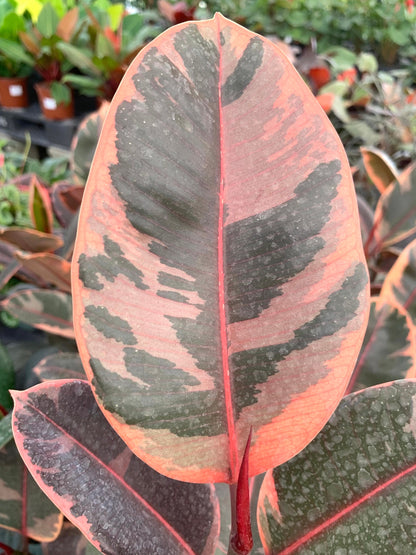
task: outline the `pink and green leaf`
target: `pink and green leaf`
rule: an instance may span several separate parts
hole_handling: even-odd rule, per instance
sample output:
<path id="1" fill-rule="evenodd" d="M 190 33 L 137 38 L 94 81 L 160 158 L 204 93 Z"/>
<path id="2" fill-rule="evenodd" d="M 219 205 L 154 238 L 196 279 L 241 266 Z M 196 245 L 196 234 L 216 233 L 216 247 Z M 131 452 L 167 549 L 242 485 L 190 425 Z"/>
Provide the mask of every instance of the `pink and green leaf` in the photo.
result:
<path id="1" fill-rule="evenodd" d="M 55 235 L 39 231 L 26 228 L 12 227 L 0 229 L 0 240 L 6 242 L 19 248 L 19 249 L 31 252 L 52 252 L 59 248 L 63 245 L 63 240 L 59 237 Z"/>
<path id="2" fill-rule="evenodd" d="M 78 353 L 59 352 L 48 356 L 41 360 L 33 369 L 34 372 L 38 377 L 42 381 L 62 379 L 87 379 Z"/>
<path id="3" fill-rule="evenodd" d="M 402 306 L 409 314 L 415 327 L 416 325 L 416 240 L 413 240 L 402 252 L 392 268 L 385 278 L 380 295 L 385 301 Z"/>
<path id="4" fill-rule="evenodd" d="M 63 516 L 39 488 L 27 470 L 13 442 L 10 442 L 0 450 L 0 527 L 20 532 L 23 537 L 27 536 L 38 541 L 53 541 L 58 535 L 62 525 Z"/>
<path id="5" fill-rule="evenodd" d="M 399 175 L 399 179 L 391 184 L 385 191 L 380 198 L 375 211 L 375 220 L 374 237 L 376 245 L 369 250 L 369 254 L 373 255 L 383 249 L 395 244 L 411 235 L 416 229 L 416 166 L 412 165 Z"/>
<path id="6" fill-rule="evenodd" d="M 72 300 L 70 295 L 64 292 L 40 289 L 24 289 L 11 294 L 1 303 L 1 307 L 16 318 L 29 325 L 47 332 L 69 338 L 74 338 L 74 333 L 72 319 Z"/>
<path id="7" fill-rule="evenodd" d="M 33 176 L 29 189 L 29 208 L 32 221 L 36 230 L 49 234 L 52 233 L 53 225 L 53 219 L 52 204 L 49 192 L 45 186 L 40 182 L 37 176 Z"/>
<path id="8" fill-rule="evenodd" d="M 63 380 L 38 385 L 24 392 L 14 392 L 15 405 L 13 426 L 16 443 L 23 459 L 41 488 L 73 524 L 77 526 L 96 548 L 109 555 L 136 553 L 196 554 L 207 555 L 213 552 L 219 532 L 218 508 L 213 486 L 178 482 L 158 474 L 134 455 L 109 425 L 97 405 L 88 382 L 77 380 Z"/>
<path id="9" fill-rule="evenodd" d="M 369 320 L 365 336 L 357 363 L 346 392 L 347 393 L 375 385 L 404 378 L 416 378 L 416 343 L 415 326 L 407 312 L 398 305 L 394 305 L 384 302 L 382 298 L 373 298 L 371 303 Z"/>
<path id="10" fill-rule="evenodd" d="M 68 261 L 53 253 L 34 253 L 34 254 L 18 251 L 14 255 L 23 267 L 40 278 L 41 282 L 54 286 L 61 291 L 71 294 L 71 265 Z"/>
<path id="11" fill-rule="evenodd" d="M 267 555 L 358 553 L 412 553 L 416 550 L 414 502 L 416 489 L 416 380 L 403 380 L 378 386 L 350 395 L 343 400 L 326 426 L 310 445 L 296 457 L 278 468 L 267 472 L 260 496 L 258 511 L 258 522 Z"/>
<path id="12" fill-rule="evenodd" d="M 91 165 L 103 124 L 104 119 L 109 107 L 109 103 L 105 102 L 99 110 L 89 115 L 81 122 L 74 139 L 72 146 L 73 157 L 72 158 L 72 169 L 77 180 L 84 185 L 86 183 Z"/>
<path id="13" fill-rule="evenodd" d="M 302 79 L 274 44 L 217 15 L 213 20 L 187 23 L 168 30 L 141 51 L 129 69 L 111 105 L 96 152 L 83 200 L 73 266 L 74 319 L 78 343 L 85 370 L 109 422 L 139 457 L 165 475 L 189 481 L 224 481 L 235 483 L 250 428 L 253 432 L 249 475 L 255 475 L 294 456 L 317 434 L 337 406 L 352 372 L 365 329 L 367 310 L 367 273 L 362 250 L 356 201 L 348 163 L 336 132 Z M 308 427 L 297 425 L 307 419 Z"/>

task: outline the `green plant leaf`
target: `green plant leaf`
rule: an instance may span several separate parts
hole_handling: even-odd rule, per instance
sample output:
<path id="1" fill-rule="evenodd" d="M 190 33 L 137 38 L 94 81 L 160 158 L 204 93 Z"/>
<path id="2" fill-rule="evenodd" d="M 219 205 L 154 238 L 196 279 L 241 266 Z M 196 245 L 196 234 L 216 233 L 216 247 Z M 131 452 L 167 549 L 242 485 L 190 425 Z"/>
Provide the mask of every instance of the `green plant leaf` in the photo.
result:
<path id="1" fill-rule="evenodd" d="M 350 395 L 343 400 L 326 426 L 311 444 L 292 460 L 267 473 L 260 495 L 258 519 L 266 552 L 271 555 L 284 554 L 310 555 L 344 553 L 411 553 L 416 550 L 414 503 L 416 488 L 416 385 L 415 380 L 402 380 L 388 385 L 378 386 Z"/>
<path id="2" fill-rule="evenodd" d="M 5 347 L 0 343 L 0 406 L 7 410 L 11 409 L 13 405 L 11 397 L 8 390 L 14 387 L 15 383 L 15 375 L 14 368 L 13 364 Z"/>
<path id="3" fill-rule="evenodd" d="M 6 445 L 13 439 L 12 424 L 12 414 L 10 411 L 5 417 L 0 420 L 0 451 Z"/>
<path id="4" fill-rule="evenodd" d="M 72 96 L 71 90 L 68 86 L 61 82 L 53 81 L 51 84 L 50 89 L 51 93 L 57 104 L 63 103 L 63 104 L 67 105 L 71 102 Z"/>
<path id="5" fill-rule="evenodd" d="M 53 216 L 51 199 L 48 190 L 40 181 L 37 176 L 33 176 L 29 188 L 29 209 L 34 227 L 39 231 L 50 234 L 53 230 Z"/>
<path id="6" fill-rule="evenodd" d="M 367 272 L 362 249 L 355 195 L 348 162 L 335 131 L 313 95 L 288 60 L 271 42 L 216 14 L 213 20 L 187 23 L 172 28 L 143 48 L 125 75 L 107 114 L 84 194 L 73 262 L 74 323 L 83 365 L 108 420 L 139 457 L 171 478 L 197 482 L 216 481 L 235 482 L 249 431 L 253 425 L 253 442 L 250 455 L 250 476 L 289 459 L 312 439 L 334 410 L 349 380 L 365 329 L 367 313 Z M 293 425 L 307 415 L 308 426 Z"/>
<path id="7" fill-rule="evenodd" d="M 0 450 L 0 526 L 20 532 L 23 536 L 27 536 L 38 541 L 53 541 L 58 535 L 62 526 L 63 516 L 39 488 L 26 468 L 17 450 L 14 442 L 10 442 Z"/>
<path id="8" fill-rule="evenodd" d="M 73 524 L 77 526 L 95 547 L 109 555 L 157 553 L 173 555 L 200 555 L 213 552 L 219 532 L 219 510 L 213 486 L 206 484 L 192 484 L 175 481 L 158 474 L 134 455 L 109 425 L 96 403 L 88 382 L 77 380 L 63 380 L 38 385 L 24 392 L 14 392 L 15 405 L 13 426 L 16 443 L 24 461 L 43 490 Z"/>
<path id="9" fill-rule="evenodd" d="M 388 304 L 381 298 L 372 298 L 370 310 L 370 315 L 366 333 L 352 378 L 346 392 L 347 393 L 375 385 L 399 379 L 416 377 L 416 329 L 406 311 L 399 306 Z"/>
<path id="10" fill-rule="evenodd" d="M 114 48 L 111 42 L 104 34 L 101 33 L 97 35 L 95 55 L 99 58 L 105 58 L 107 57 L 111 59 L 117 58 L 115 53 Z"/>
<path id="11" fill-rule="evenodd" d="M 110 20 L 110 27 L 113 31 L 117 30 L 121 23 L 123 14 L 125 10 L 125 7 L 123 3 L 116 3 L 118 4 L 113 4 L 109 6 L 106 10 Z"/>
<path id="12" fill-rule="evenodd" d="M 25 290 L 16 292 L 7 297 L 1 304 L 2 308 L 23 322 L 36 328 L 41 329 L 49 333 L 58 335 L 69 338 L 74 338 L 74 333 L 72 323 L 72 301 L 70 295 L 62 292 L 49 290 L 37 289 L 27 289 Z"/>
<path id="13" fill-rule="evenodd" d="M 33 68 L 34 60 L 20 44 L 10 40 L 0 37 L 0 52 L 12 60 L 18 63 L 22 63 L 27 65 Z"/>
<path id="14" fill-rule="evenodd" d="M 84 72 L 90 73 L 95 76 L 100 76 L 101 74 L 100 70 L 96 67 L 92 60 L 92 53 L 86 50 L 85 51 L 69 43 L 65 42 L 61 42 L 57 44 L 57 47 L 72 64 L 79 69 Z"/>
<path id="15" fill-rule="evenodd" d="M 51 38 L 55 33 L 57 29 L 59 22 L 59 17 L 56 11 L 50 3 L 46 2 L 43 7 L 38 16 L 37 22 L 36 24 L 37 28 L 43 37 L 47 38 Z"/>

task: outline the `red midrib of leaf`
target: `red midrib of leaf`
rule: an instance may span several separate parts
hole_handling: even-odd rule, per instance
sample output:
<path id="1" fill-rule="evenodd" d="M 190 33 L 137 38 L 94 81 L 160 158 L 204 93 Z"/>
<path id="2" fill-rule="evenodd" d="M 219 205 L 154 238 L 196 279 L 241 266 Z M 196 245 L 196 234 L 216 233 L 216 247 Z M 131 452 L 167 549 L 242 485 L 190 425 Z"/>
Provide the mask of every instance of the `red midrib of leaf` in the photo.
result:
<path id="1" fill-rule="evenodd" d="M 225 286 L 224 263 L 224 178 L 225 171 L 224 166 L 224 146 L 223 121 L 221 91 L 222 75 L 222 52 L 220 32 L 220 19 L 217 17 L 217 41 L 219 52 L 219 71 L 218 86 L 219 108 L 220 152 L 220 181 L 219 204 L 218 229 L 218 274 L 220 333 L 222 360 L 225 405 L 228 433 L 230 478 L 230 483 L 235 483 L 238 478 L 238 455 L 231 385 L 228 350 L 227 325 L 225 307 Z"/>
<path id="2" fill-rule="evenodd" d="M 331 526 L 337 523 L 341 519 L 346 516 L 361 505 L 368 501 L 399 480 L 415 471 L 416 471 L 416 463 L 407 469 L 403 470 L 385 482 L 376 487 L 367 493 L 347 507 L 340 511 L 318 526 L 310 531 L 291 545 L 279 552 L 279 555 L 290 555 L 316 536 L 325 531 Z"/>
<path id="3" fill-rule="evenodd" d="M 143 506 L 156 517 L 184 548 L 189 555 L 196 555 L 192 549 L 171 525 L 135 490 L 124 481 L 121 476 L 116 473 L 111 467 L 107 465 L 92 452 L 60 426 L 35 406 L 28 402 L 27 404 L 56 428 L 61 433 L 65 436 L 70 437 L 72 442 L 80 447 L 87 455 L 93 459 L 114 477 L 118 482 L 122 483 L 123 487 L 131 493 L 134 497 L 138 499 Z"/>

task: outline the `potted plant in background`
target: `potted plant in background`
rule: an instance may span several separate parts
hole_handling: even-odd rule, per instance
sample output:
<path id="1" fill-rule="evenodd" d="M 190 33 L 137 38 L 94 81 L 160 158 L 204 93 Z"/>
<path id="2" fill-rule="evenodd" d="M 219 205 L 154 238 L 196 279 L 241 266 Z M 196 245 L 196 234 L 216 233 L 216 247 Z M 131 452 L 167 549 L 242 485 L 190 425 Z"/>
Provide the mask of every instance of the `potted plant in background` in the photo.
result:
<path id="1" fill-rule="evenodd" d="M 68 11 L 60 18 L 56 10 L 50 3 L 45 3 L 36 21 L 28 29 L 19 33 L 19 37 L 27 51 L 34 58 L 34 68 L 44 80 L 35 86 L 43 114 L 47 118 L 57 120 L 72 118 L 74 114 L 74 108 L 72 90 L 70 86 L 63 82 L 63 76 L 73 68 L 75 54 L 76 52 L 78 66 L 89 67 L 91 71 L 95 69 L 88 56 L 74 46 L 71 50 L 72 55 L 70 60 L 67 54 L 68 49 L 75 40 L 82 24 L 79 15 L 79 8 L 75 7 Z"/>
<path id="2" fill-rule="evenodd" d="M 1 5 L 0 18 L 0 105 L 7 108 L 22 108 L 28 106 L 28 96 L 27 77 L 31 73 L 34 61 L 32 57 L 24 49 L 19 39 L 19 33 L 25 29 L 24 19 L 18 16 L 11 4 L 6 3 Z"/>
<path id="3" fill-rule="evenodd" d="M 157 13 L 150 11 L 139 13 L 128 13 L 122 4 L 115 4 L 105 9 L 87 8 L 88 22 L 85 32 L 85 40 L 83 48 L 76 48 L 68 42 L 60 47 L 67 57 L 83 74 L 69 73 L 63 77 L 62 81 L 78 89 L 83 94 L 90 96 L 96 96 L 105 100 L 111 100 L 128 66 L 142 47 L 151 39 L 155 37 L 163 30 Z M 89 58 L 90 64 L 81 63 L 79 57 L 80 51 Z"/>

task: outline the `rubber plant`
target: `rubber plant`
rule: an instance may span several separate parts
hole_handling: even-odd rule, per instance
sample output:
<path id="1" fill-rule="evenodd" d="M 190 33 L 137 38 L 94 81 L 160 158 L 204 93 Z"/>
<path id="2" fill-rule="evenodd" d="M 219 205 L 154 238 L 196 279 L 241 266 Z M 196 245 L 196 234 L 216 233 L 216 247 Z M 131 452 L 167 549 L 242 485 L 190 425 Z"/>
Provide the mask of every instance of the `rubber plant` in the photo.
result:
<path id="1" fill-rule="evenodd" d="M 42 383 L 24 392 L 14 392 L 14 435 L 21 456 L 43 491 L 101 552 L 116 555 L 144 553 L 248 553 L 258 547 L 250 531 L 248 479 L 281 466 L 300 452 L 315 438 L 338 406 L 353 371 L 365 331 L 368 309 L 368 276 L 361 241 L 357 206 L 347 159 L 333 127 L 297 72 L 275 45 L 216 14 L 212 20 L 185 23 L 169 29 L 141 51 L 130 66 L 109 109 L 84 194 L 72 267 L 75 336 L 88 381 L 67 379 Z M 230 483 L 232 515 L 229 546 L 224 545 L 217 500 L 210 484 L 220 482 Z M 258 529 L 267 553 L 277 553 L 265 520 L 263 508 Z M 414 428 L 410 413 L 399 425 Z M 275 502 L 273 508 L 278 527 L 279 517 Z M 261 507 L 268 505 L 262 493 Z"/>

